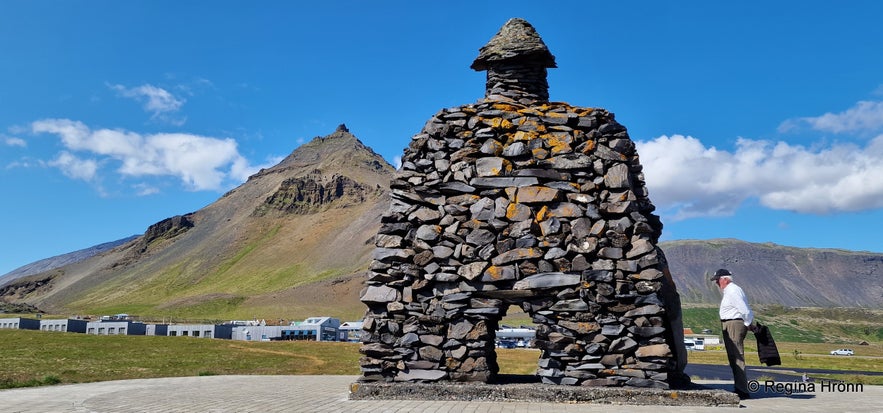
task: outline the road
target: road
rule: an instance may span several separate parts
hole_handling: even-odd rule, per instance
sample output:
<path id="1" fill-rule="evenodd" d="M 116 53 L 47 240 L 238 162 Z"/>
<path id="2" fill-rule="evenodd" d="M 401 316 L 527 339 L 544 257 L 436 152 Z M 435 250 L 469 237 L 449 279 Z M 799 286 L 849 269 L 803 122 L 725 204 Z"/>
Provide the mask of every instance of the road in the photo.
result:
<path id="1" fill-rule="evenodd" d="M 849 374 L 872 375 L 883 375 L 883 372 L 850 371 L 840 370 L 808 369 L 801 369 L 790 367 L 784 367 L 748 366 L 746 369 L 749 380 L 757 380 L 762 377 L 770 378 L 776 381 L 796 381 L 800 379 L 802 374 L 806 373 L 808 377 L 817 381 L 821 380 L 813 377 L 822 374 Z M 688 364 L 684 372 L 693 378 L 697 377 L 707 380 L 723 380 L 732 379 L 732 371 L 728 365 L 692 364 Z"/>

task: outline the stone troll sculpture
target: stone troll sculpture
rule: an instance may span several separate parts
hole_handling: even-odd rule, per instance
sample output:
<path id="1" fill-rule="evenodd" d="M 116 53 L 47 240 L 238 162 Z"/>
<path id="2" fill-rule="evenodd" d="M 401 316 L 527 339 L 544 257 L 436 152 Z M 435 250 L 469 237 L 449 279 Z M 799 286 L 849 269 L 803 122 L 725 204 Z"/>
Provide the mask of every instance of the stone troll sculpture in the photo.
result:
<path id="1" fill-rule="evenodd" d="M 382 219 L 367 285 L 360 298 L 368 308 L 364 322 L 360 364 L 363 382 L 493 382 L 499 373 L 495 350 L 495 331 L 510 305 L 519 305 L 537 326 L 533 346 L 541 350 L 536 373 L 544 384 L 673 388 L 686 362 L 676 349 L 683 344 L 679 301 L 662 252 L 657 246 L 662 227 L 650 201 L 635 146 L 624 127 L 606 110 L 549 102 L 547 68 L 556 68 L 555 59 L 533 27 L 523 19 L 510 19 L 481 51 L 471 68 L 487 72 L 486 94 L 480 102 L 439 111 L 411 141 L 391 186 L 391 205 Z"/>

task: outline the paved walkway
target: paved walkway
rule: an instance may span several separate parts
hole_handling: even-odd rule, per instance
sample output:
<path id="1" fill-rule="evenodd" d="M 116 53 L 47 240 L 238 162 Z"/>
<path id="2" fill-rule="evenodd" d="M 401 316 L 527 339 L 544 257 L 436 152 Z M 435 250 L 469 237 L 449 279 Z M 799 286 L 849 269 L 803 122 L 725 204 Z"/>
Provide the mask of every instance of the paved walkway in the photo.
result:
<path id="1" fill-rule="evenodd" d="M 553 403 L 383 400 L 353 401 L 348 399 L 349 385 L 356 380 L 356 376 L 203 376 L 194 377 L 129 380 L 18 389 L 0 390 L 0 412 L 37 412 L 41 413 L 94 412 L 190 412 L 209 413 L 218 412 L 369 412 L 373 413 L 428 412 L 518 413 L 529 412 L 616 412 L 643 413 L 740 411 L 736 408 L 681 406 L 616 406 L 592 404 L 557 404 Z M 785 394 L 785 390 L 766 387 L 762 383 L 753 398 L 742 403 L 747 412 L 883 412 L 883 386 L 821 389 L 817 383 L 813 392 Z M 699 381 L 708 387 L 730 389 L 732 385 L 726 382 Z"/>

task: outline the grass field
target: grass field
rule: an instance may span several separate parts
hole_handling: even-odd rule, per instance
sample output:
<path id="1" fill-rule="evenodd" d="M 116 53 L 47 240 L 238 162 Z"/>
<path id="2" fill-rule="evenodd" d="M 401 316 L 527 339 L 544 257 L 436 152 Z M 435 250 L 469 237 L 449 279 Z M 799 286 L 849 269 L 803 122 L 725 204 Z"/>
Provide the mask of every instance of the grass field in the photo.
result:
<path id="1" fill-rule="evenodd" d="M 855 346 L 862 341 L 875 342 L 883 342 L 883 310 L 876 310 L 857 308 L 791 308 L 779 306 L 757 306 L 753 309 L 758 321 L 769 326 L 777 342 L 814 343 L 843 343 Z M 683 326 L 699 333 L 705 329 L 711 330 L 712 334 L 721 335 L 721 326 L 717 307 L 685 305 L 682 312 Z M 516 325 L 532 325 L 531 318 L 517 307 L 509 307 L 507 316 L 501 324 Z"/>
<path id="2" fill-rule="evenodd" d="M 129 336 L 100 336 L 80 334 L 23 330 L 0 330 L 0 388 L 141 378 L 232 374 L 283 375 L 359 375 L 359 345 L 352 343 L 287 342 L 248 342 L 186 337 Z M 779 343 L 784 366 L 796 368 L 817 368 L 883 372 L 883 347 L 878 343 L 867 346 L 853 346 L 857 356 L 849 357 L 828 355 L 832 345 L 809 343 Z M 502 374 L 534 374 L 539 354 L 537 350 L 500 349 L 497 354 Z M 690 363 L 726 364 L 726 354 L 722 351 L 690 352 Z M 849 376 L 840 378 L 867 384 L 883 384 L 883 376 Z M 749 365 L 758 365 L 752 347 L 747 347 Z"/>
<path id="3" fill-rule="evenodd" d="M 0 330 L 0 388 L 43 384 L 88 382 L 138 378 L 231 374 L 340 375 L 358 374 L 358 345 L 348 343 L 284 342 L 250 342 L 184 337 L 130 336 L 103 336 L 69 333 L 22 330 Z"/>

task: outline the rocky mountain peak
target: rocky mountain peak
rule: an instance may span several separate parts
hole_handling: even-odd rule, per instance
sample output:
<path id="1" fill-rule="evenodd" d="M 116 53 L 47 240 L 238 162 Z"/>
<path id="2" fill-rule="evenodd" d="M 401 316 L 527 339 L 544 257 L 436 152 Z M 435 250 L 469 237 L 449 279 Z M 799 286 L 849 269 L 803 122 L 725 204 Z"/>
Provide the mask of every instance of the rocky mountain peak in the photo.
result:
<path id="1" fill-rule="evenodd" d="M 333 133 L 325 136 L 318 136 L 297 148 L 277 165 L 271 168 L 259 172 L 256 176 L 292 169 L 299 175 L 319 171 L 327 175 L 348 175 L 353 179 L 364 183 L 385 185 L 394 169 L 391 165 L 369 147 L 365 145 L 349 131 L 345 124 L 340 124 Z M 383 179 L 378 179 L 378 175 L 383 175 Z"/>

